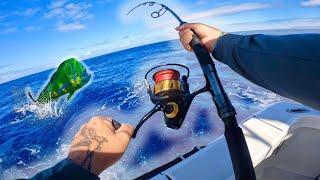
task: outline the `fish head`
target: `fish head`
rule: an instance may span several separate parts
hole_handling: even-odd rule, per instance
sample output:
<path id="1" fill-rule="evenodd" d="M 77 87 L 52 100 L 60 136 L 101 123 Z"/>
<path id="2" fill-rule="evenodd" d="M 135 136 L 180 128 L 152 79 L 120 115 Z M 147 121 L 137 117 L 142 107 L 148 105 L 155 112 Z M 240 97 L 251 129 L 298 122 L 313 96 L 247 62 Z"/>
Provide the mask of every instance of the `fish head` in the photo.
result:
<path id="1" fill-rule="evenodd" d="M 85 71 L 84 70 L 81 74 L 71 79 L 70 78 L 70 82 L 72 87 L 78 89 L 82 87 L 87 84 L 90 80 L 91 78 L 91 74 L 90 74 Z"/>
<path id="2" fill-rule="evenodd" d="M 90 74 L 85 71 L 84 70 L 84 74 L 83 72 L 82 75 L 77 77 L 77 78 L 70 81 L 71 85 L 71 88 L 69 93 L 68 100 L 74 95 L 76 91 L 84 86 L 89 82 L 91 78 L 91 74 Z"/>
<path id="3" fill-rule="evenodd" d="M 91 74 L 85 71 L 84 72 L 82 75 L 82 78 L 81 76 L 83 86 L 87 84 L 90 80 L 91 78 Z"/>

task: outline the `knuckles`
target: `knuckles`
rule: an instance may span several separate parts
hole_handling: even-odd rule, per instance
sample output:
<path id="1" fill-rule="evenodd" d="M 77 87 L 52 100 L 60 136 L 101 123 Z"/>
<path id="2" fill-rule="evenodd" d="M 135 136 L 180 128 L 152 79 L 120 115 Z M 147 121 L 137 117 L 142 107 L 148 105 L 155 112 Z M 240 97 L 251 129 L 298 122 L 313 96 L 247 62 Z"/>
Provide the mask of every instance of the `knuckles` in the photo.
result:
<path id="1" fill-rule="evenodd" d="M 96 116 L 92 117 L 88 123 L 89 124 L 101 124 L 105 122 L 106 121 L 110 121 L 110 123 L 112 119 L 113 118 L 109 117 Z"/>
<path id="2" fill-rule="evenodd" d="M 133 132 L 134 131 L 134 127 L 132 125 L 128 124 L 121 124 L 126 127 L 126 128 L 129 132 Z"/>
<path id="3" fill-rule="evenodd" d="M 190 30 L 192 29 L 187 28 L 189 29 L 187 29 L 180 31 L 179 32 L 179 36 L 186 36 L 194 33 Z"/>

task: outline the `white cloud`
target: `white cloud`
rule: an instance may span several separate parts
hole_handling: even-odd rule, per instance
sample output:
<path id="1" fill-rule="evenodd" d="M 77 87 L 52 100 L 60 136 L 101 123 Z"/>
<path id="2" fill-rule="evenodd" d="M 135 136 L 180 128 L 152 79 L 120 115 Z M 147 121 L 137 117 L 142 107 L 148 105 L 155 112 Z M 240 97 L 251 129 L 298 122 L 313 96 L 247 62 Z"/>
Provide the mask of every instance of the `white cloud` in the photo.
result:
<path id="1" fill-rule="evenodd" d="M 23 11 L 16 11 L 14 14 L 21 16 L 32 16 L 36 14 L 38 11 L 39 13 L 39 8 L 29 8 Z"/>
<path id="2" fill-rule="evenodd" d="M 207 0 L 198 0 L 196 3 L 196 5 L 203 5 L 208 2 L 207 1 Z"/>
<path id="3" fill-rule="evenodd" d="M 315 6 L 320 6 L 320 0 L 307 0 L 309 1 L 305 1 L 301 3 L 301 5 L 306 7 Z"/>
<path id="4" fill-rule="evenodd" d="M 228 24 L 220 25 L 224 31 L 230 32 L 241 31 L 262 30 L 272 30 L 276 31 L 280 29 L 291 29 L 293 30 L 298 29 L 302 30 L 313 29 L 319 29 L 320 31 L 320 18 L 302 18 L 300 19 L 285 19 L 264 21 L 256 22 L 239 23 L 235 24 Z"/>
<path id="5" fill-rule="evenodd" d="M 27 32 L 31 32 L 40 30 L 40 27 L 36 26 L 28 26 L 23 29 Z"/>
<path id="6" fill-rule="evenodd" d="M 271 6 L 271 4 L 265 3 L 242 3 L 244 4 L 230 5 L 222 6 L 214 8 L 204 11 L 200 12 L 192 13 L 191 14 L 186 16 L 182 16 L 182 18 L 188 22 L 197 21 L 205 22 L 204 21 L 204 20 L 209 19 L 213 17 L 216 17 L 228 15 L 251 11 L 264 9 L 272 7 Z M 154 24 L 156 25 L 151 26 L 151 29 L 167 28 L 169 27 L 171 28 L 177 26 L 177 21 L 175 20 L 171 20 L 164 23 Z"/>
<path id="7" fill-rule="evenodd" d="M 100 4 L 107 4 L 112 2 L 114 0 L 98 0 L 97 3 Z"/>
<path id="8" fill-rule="evenodd" d="M 57 25 L 56 29 L 61 32 L 67 32 L 72 31 L 85 29 L 87 27 L 79 22 L 75 22 L 69 23 L 59 22 Z"/>
<path id="9" fill-rule="evenodd" d="M 62 7 L 67 1 L 65 0 L 54 0 L 56 1 L 52 1 L 51 4 L 48 5 L 48 9 L 53 9 Z"/>
<path id="10" fill-rule="evenodd" d="M 2 34 L 6 34 L 13 33 L 17 31 L 17 28 L 15 27 L 6 27 L 8 28 L 0 29 L 0 33 Z"/>
<path id="11" fill-rule="evenodd" d="M 78 20 L 84 20 L 93 17 L 93 15 L 89 13 L 88 9 L 92 6 L 91 4 L 82 2 L 76 3 L 67 3 L 64 1 L 58 1 L 60 3 L 48 6 L 48 12 L 44 14 L 44 17 L 47 18 L 52 18 Z"/>
<path id="12" fill-rule="evenodd" d="M 218 16 L 228 15 L 233 14 L 250 11 L 257 10 L 265 9 L 271 7 L 271 5 L 267 3 L 242 3 L 244 4 L 233 5 L 223 6 L 215 8 L 205 11 L 197 13 L 194 13 L 184 18 L 191 20 L 198 19 L 203 19 Z"/>
<path id="13" fill-rule="evenodd" d="M 69 2 L 66 0 L 54 0 L 56 1 L 51 1 L 53 2 L 46 7 L 48 11 L 44 14 L 44 18 L 49 19 L 53 19 L 57 20 L 56 30 L 60 31 L 61 32 L 67 32 L 77 30 L 85 29 L 87 27 L 82 23 L 86 20 L 93 18 L 93 16 L 89 11 L 89 9 L 93 6 L 89 3 L 84 2 L 80 2 L 72 3 L 74 2 Z"/>
<path id="14" fill-rule="evenodd" d="M 61 17 L 63 16 L 63 12 L 64 12 L 63 8 L 57 8 L 53 9 L 44 14 L 44 17 L 47 18 Z"/>
<path id="15" fill-rule="evenodd" d="M 79 19 L 90 18 L 93 16 L 87 11 L 92 5 L 87 3 L 70 3 L 65 6 L 65 8 L 68 12 L 66 13 L 71 17 L 75 19 Z"/>

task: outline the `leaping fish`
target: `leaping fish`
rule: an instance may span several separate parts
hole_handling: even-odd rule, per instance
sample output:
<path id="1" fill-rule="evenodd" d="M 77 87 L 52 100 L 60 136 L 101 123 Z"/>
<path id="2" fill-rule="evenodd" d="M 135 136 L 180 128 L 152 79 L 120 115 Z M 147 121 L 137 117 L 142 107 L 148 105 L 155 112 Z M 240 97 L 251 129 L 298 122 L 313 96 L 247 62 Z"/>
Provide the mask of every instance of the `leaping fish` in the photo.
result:
<path id="1" fill-rule="evenodd" d="M 68 94 L 68 100 L 81 88 L 88 83 L 92 75 L 88 73 L 86 68 L 84 65 L 74 58 L 70 58 L 72 59 L 67 59 L 67 60 L 60 64 L 56 71 L 51 77 L 50 81 L 49 82 L 41 92 L 37 99 L 33 98 L 30 92 L 28 92 L 29 95 L 31 99 L 35 102 L 43 104 L 52 101 L 56 100 L 62 96 Z"/>

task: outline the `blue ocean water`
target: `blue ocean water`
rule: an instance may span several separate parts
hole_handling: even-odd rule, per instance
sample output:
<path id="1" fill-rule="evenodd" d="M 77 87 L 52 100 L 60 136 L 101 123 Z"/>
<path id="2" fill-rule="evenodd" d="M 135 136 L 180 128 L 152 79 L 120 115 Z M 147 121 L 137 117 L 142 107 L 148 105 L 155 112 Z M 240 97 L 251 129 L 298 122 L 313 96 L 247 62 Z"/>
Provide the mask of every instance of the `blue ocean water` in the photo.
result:
<path id="1" fill-rule="evenodd" d="M 190 82 L 191 92 L 205 85 L 201 70 L 194 55 L 182 49 L 179 41 L 166 41 L 113 53 L 89 59 L 84 61 L 93 76 L 89 84 L 79 92 L 75 96 L 70 102 L 62 101 L 49 107 L 42 109 L 33 106 L 26 95 L 26 91 L 31 91 L 37 96 L 54 70 L 49 70 L 12 81 L 0 85 L 0 179 L 10 179 L 31 177 L 38 172 L 51 166 L 67 156 L 69 145 L 73 137 L 82 124 L 88 121 L 92 116 L 99 115 L 111 116 L 120 122 L 136 125 L 142 116 L 150 110 L 153 106 L 143 85 L 143 77 L 147 70 L 154 66 L 169 63 L 181 63 L 191 68 Z M 173 130 L 166 128 L 161 113 L 155 115 L 143 126 L 136 139 L 131 142 L 126 153 L 120 161 L 101 175 L 102 179 L 131 179 L 149 171 L 175 158 L 180 154 L 190 151 L 195 146 L 205 145 L 223 133 L 223 124 L 218 118 L 214 105 L 209 94 L 203 94 L 195 99 L 181 129 Z M 283 100 L 282 98 L 249 82 L 238 75 L 226 66 L 217 62 L 217 69 L 228 95 L 237 110 L 239 122 L 270 104 Z"/>

